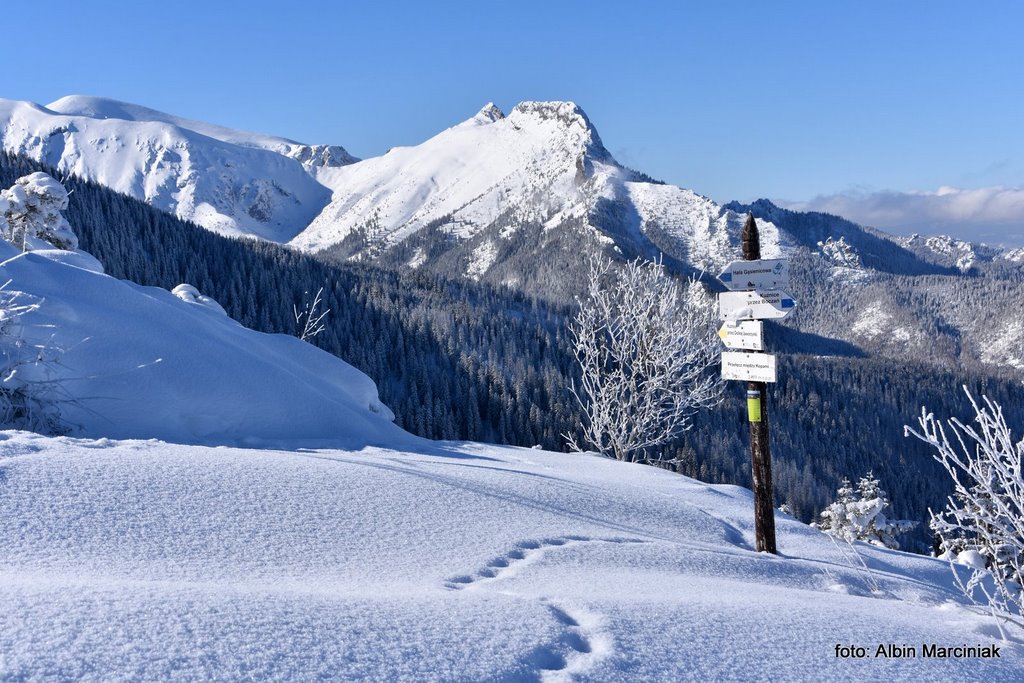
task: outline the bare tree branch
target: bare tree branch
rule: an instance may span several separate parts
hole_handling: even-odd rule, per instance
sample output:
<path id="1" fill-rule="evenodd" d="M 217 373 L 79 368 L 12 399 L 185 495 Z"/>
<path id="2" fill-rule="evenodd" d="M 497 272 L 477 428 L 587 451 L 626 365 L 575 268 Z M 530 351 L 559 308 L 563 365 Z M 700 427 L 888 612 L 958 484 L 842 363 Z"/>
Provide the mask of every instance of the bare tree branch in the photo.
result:
<path id="1" fill-rule="evenodd" d="M 331 309 L 325 309 L 320 313 L 319 309 L 322 304 L 323 286 L 317 292 L 312 302 L 306 301 L 301 312 L 297 306 L 292 306 L 296 325 L 297 336 L 303 341 L 309 342 L 326 329 L 324 321 Z"/>

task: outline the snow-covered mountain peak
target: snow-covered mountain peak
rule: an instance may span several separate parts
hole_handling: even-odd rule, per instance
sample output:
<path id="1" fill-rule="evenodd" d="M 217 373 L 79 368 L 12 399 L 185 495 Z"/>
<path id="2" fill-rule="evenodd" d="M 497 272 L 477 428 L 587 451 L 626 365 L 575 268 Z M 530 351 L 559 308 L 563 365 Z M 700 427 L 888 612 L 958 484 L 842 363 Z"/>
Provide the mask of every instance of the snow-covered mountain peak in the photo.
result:
<path id="1" fill-rule="evenodd" d="M 493 102 L 489 102 L 470 120 L 479 124 L 488 124 L 505 118 L 504 113 Z"/>
<path id="2" fill-rule="evenodd" d="M 923 236 L 916 233 L 908 237 L 897 238 L 897 242 L 906 248 L 922 247 L 941 257 L 948 258 L 962 273 L 968 270 L 978 261 L 977 245 L 970 242 L 945 235 Z"/>
<path id="3" fill-rule="evenodd" d="M 587 154 L 596 160 L 614 163 L 611 156 L 605 148 L 597 131 L 581 107 L 570 101 L 527 101 L 517 104 L 508 118 L 511 124 L 517 128 L 533 126 L 540 122 L 548 123 L 555 122 L 575 137 L 584 142 Z"/>
<path id="4" fill-rule="evenodd" d="M 488 105 L 475 117 L 450 128 L 417 146 L 392 149 L 387 155 L 342 168 L 319 172 L 316 178 L 335 191 L 330 205 L 290 244 L 306 251 L 332 249 L 336 257 L 359 259 L 393 258 L 403 265 L 421 268 L 430 250 L 446 252 L 447 263 L 459 263 L 455 270 L 477 280 L 493 276 L 509 283 L 501 265 L 515 249 L 529 249 L 534 240 L 515 247 L 512 236 L 520 230 L 541 230 L 541 241 L 563 239 L 583 250 L 582 240 L 616 248 L 622 254 L 656 257 L 659 251 L 704 270 L 720 267 L 736 257 L 743 218 L 688 190 L 652 182 L 645 176 L 620 166 L 603 145 L 598 132 L 581 107 L 572 102 L 527 102 L 518 103 L 507 117 L 490 120 L 497 110 Z M 763 252 L 768 258 L 780 254 L 788 243 L 769 222 L 762 224 Z M 423 230 L 420 238 L 401 244 Z"/>
<path id="5" fill-rule="evenodd" d="M 321 170 L 316 178 L 335 191 L 330 205 L 290 244 L 306 250 L 319 250 L 347 241 L 353 246 L 349 253 L 394 245 L 429 225 L 450 224 L 452 235 L 462 238 L 473 236 L 504 214 L 513 214 L 522 222 L 558 223 L 562 218 L 586 216 L 600 196 L 612 199 L 618 194 L 614 178 L 622 174 L 581 108 L 570 102 L 523 102 L 506 118 L 491 102 L 469 120 L 445 130 L 417 146 L 394 148 L 383 156 L 342 168 Z"/>
<path id="6" fill-rule="evenodd" d="M 1013 248 L 1009 249 L 1005 249 L 1000 256 L 1005 260 L 1017 263 L 1024 263 L 1024 248 Z"/>
<path id="7" fill-rule="evenodd" d="M 175 117 L 146 107 L 109 98 L 81 95 L 69 95 L 61 98 L 47 105 L 46 109 L 56 113 L 75 116 L 84 116 L 97 119 L 118 119 L 128 121 L 166 121 Z"/>
<path id="8" fill-rule="evenodd" d="M 524 101 L 515 106 L 510 116 L 521 121 L 528 117 L 536 117 L 544 120 L 555 119 L 567 125 L 579 125 L 585 128 L 593 128 L 584 111 L 576 103 L 569 101 Z"/>

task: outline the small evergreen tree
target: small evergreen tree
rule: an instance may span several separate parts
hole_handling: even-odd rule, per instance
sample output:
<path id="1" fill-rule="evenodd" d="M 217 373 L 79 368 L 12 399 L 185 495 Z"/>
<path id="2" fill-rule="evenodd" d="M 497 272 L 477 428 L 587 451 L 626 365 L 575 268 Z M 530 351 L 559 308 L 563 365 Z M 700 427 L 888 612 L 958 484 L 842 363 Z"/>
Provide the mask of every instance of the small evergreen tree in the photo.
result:
<path id="1" fill-rule="evenodd" d="M 837 492 L 838 498 L 821 512 L 821 522 L 811 525 L 847 542 L 862 540 L 872 544 L 898 550 L 899 544 L 895 537 L 912 529 L 917 523 L 905 520 L 889 520 L 885 513 L 891 507 L 887 492 L 879 488 L 879 481 L 870 471 L 858 482 L 856 492 L 851 486 L 849 480 L 843 479 Z"/>
<path id="2" fill-rule="evenodd" d="M 54 246 L 60 249 L 77 249 L 78 239 L 62 212 L 68 207 L 68 193 L 60 182 L 44 172 L 35 172 L 17 179 L 13 186 L 0 192 L 0 230 L 3 238 L 25 251 L 32 249 L 36 240 L 43 240 L 46 244 L 39 245 L 45 247 Z"/>

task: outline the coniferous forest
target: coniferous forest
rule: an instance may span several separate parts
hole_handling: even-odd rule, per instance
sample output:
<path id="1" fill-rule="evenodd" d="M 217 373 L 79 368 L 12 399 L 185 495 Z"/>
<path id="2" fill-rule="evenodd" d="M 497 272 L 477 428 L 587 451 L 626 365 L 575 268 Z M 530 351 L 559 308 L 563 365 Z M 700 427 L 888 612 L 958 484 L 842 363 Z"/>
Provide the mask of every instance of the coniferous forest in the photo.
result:
<path id="1" fill-rule="evenodd" d="M 485 441 L 565 450 L 563 434 L 577 429 L 581 415 L 569 388 L 579 378 L 566 338 L 571 307 L 534 298 L 512 289 L 446 278 L 430 273 L 324 260 L 265 242 L 229 239 L 162 213 L 139 201 L 72 177 L 63 180 L 71 195 L 67 217 L 81 240 L 81 248 L 96 256 L 112 276 L 167 289 L 187 282 L 223 305 L 232 318 L 263 332 L 295 334 L 293 307 L 309 302 L 322 286 L 327 328 L 313 342 L 370 375 L 402 428 L 429 438 Z M 1002 404 L 1011 426 L 1024 427 L 1019 378 L 993 376 L 975 368 L 941 369 L 932 364 L 869 357 L 840 343 L 823 355 L 794 342 L 791 354 L 780 354 L 779 382 L 768 391 L 776 501 L 807 522 L 831 501 L 841 478 L 856 479 L 871 470 L 888 492 L 897 517 L 925 522 L 928 507 L 941 508 L 950 489 L 947 477 L 922 443 L 903 435 L 903 425 L 914 423 L 923 405 L 938 416 L 971 416 L 963 385 Z M 707 482 L 750 485 L 746 414 L 741 384 L 732 382 L 720 407 L 697 416 L 695 427 L 662 455 L 680 460 L 679 471 Z M 18 177 L 39 169 L 60 177 L 54 170 L 24 158 L 0 155 L 0 184 L 6 188 Z M 922 551 L 930 547 L 927 526 L 923 522 L 905 547 Z M 777 339 L 800 339 L 778 327 Z M 578 264 L 581 278 L 587 264 Z"/>

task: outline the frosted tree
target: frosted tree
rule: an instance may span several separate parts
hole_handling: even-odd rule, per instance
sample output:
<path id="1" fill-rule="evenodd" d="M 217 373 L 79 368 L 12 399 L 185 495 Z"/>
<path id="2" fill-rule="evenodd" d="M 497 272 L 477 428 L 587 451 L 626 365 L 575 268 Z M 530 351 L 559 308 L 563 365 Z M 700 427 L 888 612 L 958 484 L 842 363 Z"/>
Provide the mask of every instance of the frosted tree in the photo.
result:
<path id="1" fill-rule="evenodd" d="M 918 423 L 920 431 L 906 426 L 906 433 L 922 440 L 934 448 L 933 456 L 946 470 L 953 482 L 955 492 L 948 498 L 945 510 L 931 513 L 930 527 L 937 535 L 946 556 L 972 568 L 970 578 L 965 582 L 954 572 L 960 587 L 969 598 L 1000 612 L 1024 613 L 1022 586 L 1024 582 L 1024 479 L 1021 474 L 1024 457 L 1024 439 L 1015 441 L 1002 413 L 1001 406 L 983 396 L 980 405 L 964 386 L 975 413 L 973 424 L 965 424 L 956 418 L 948 418 L 945 425 L 923 408 Z"/>
<path id="2" fill-rule="evenodd" d="M 851 486 L 849 480 L 843 479 L 837 493 L 837 499 L 821 512 L 821 521 L 811 525 L 847 542 L 862 540 L 872 544 L 895 549 L 900 548 L 896 536 L 911 530 L 917 523 L 905 520 L 890 520 L 885 513 L 891 507 L 887 492 L 879 488 L 879 481 L 870 471 L 858 482 L 856 492 Z"/>
<path id="3" fill-rule="evenodd" d="M 35 172 L 17 179 L 13 186 L 0 192 L 0 228 L 3 238 L 24 250 L 50 245 L 62 249 L 76 249 L 79 241 L 62 212 L 68 207 L 68 193 L 60 182 L 43 172 Z"/>
<path id="4" fill-rule="evenodd" d="M 571 390 L 584 411 L 583 444 L 623 461 L 652 461 L 651 450 L 670 441 L 691 427 L 691 419 L 697 410 L 717 404 L 721 398 L 722 382 L 712 368 L 718 361 L 720 344 L 716 334 L 716 318 L 713 302 L 696 280 L 681 283 L 666 274 L 661 264 L 636 260 L 617 267 L 611 260 L 598 256 L 591 259 L 585 297 L 580 300 L 580 308 L 569 327 L 574 353 L 582 371 L 581 384 Z M 569 447 L 583 450 L 572 435 L 566 434 Z"/>
<path id="5" fill-rule="evenodd" d="M 48 343 L 31 345 L 23 336 L 20 318 L 38 308 L 41 302 L 8 287 L 11 282 L 0 284 L 0 426 L 25 428 L 44 433 L 61 433 L 64 429 L 60 419 L 59 402 L 66 397 L 66 390 L 49 376 L 53 367 L 58 361 L 60 350 Z M 62 212 L 68 206 L 68 194 L 61 183 L 45 173 L 35 172 L 17 179 L 13 186 L 0 192 L 0 237 L 23 250 L 56 247 L 64 249 L 77 249 L 78 240 Z"/>
<path id="6" fill-rule="evenodd" d="M 837 499 L 826 507 L 820 514 L 821 521 L 810 525 L 848 542 L 856 541 L 856 535 L 853 531 L 853 525 L 848 518 L 855 502 L 853 490 L 848 479 L 843 478 L 837 493 Z"/>

